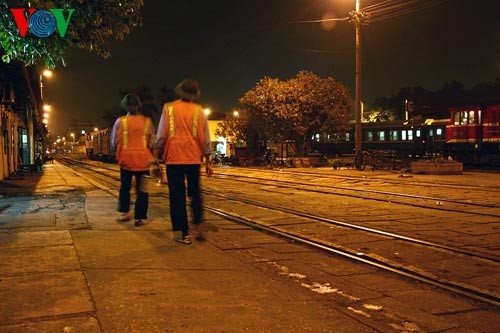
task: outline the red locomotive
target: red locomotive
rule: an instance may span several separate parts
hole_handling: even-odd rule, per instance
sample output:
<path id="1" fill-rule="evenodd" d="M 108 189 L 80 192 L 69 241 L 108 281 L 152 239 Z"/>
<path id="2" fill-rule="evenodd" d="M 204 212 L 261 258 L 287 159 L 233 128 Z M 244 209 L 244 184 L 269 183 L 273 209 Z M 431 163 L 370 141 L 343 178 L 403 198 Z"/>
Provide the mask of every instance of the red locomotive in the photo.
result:
<path id="1" fill-rule="evenodd" d="M 450 109 L 450 121 L 446 128 L 446 141 L 449 146 L 449 153 L 456 159 L 468 164 L 498 166 L 500 165 L 499 147 L 500 145 L 500 105 L 491 105 L 484 107 L 480 106 L 456 107 Z"/>

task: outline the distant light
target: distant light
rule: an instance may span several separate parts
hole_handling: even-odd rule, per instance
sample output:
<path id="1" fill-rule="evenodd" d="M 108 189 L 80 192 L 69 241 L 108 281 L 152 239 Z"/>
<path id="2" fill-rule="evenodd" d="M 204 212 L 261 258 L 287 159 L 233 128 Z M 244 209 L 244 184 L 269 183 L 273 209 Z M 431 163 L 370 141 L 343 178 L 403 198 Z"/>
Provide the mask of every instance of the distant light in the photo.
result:
<path id="1" fill-rule="evenodd" d="M 98 130 L 97 126 L 95 129 L 94 127 L 94 131 L 98 131 Z"/>
<path id="2" fill-rule="evenodd" d="M 42 72 L 43 76 L 44 76 L 48 78 L 52 77 L 53 73 L 51 70 L 46 69 Z"/>
<path id="3" fill-rule="evenodd" d="M 83 130 L 81 132 L 82 135 L 86 134 L 86 132 L 87 131 Z"/>
<path id="4" fill-rule="evenodd" d="M 41 121 L 45 124 L 48 124 L 48 119 L 43 119 L 43 121 Z"/>
<path id="5" fill-rule="evenodd" d="M 207 108 L 206 107 L 203 111 L 206 116 L 209 116 L 211 113 L 211 109 Z"/>
<path id="6" fill-rule="evenodd" d="M 70 133 L 71 138 L 72 137 L 75 137 L 75 134 L 74 133 Z"/>
<path id="7" fill-rule="evenodd" d="M 49 113 L 44 113 L 43 116 L 44 119 L 48 119 L 49 117 Z"/>
<path id="8" fill-rule="evenodd" d="M 48 104 L 44 104 L 43 106 L 43 110 L 48 112 L 51 111 L 51 106 Z"/>
<path id="9" fill-rule="evenodd" d="M 233 112 L 233 116 L 236 117 L 240 116 L 239 115 L 239 111 L 235 110 Z"/>

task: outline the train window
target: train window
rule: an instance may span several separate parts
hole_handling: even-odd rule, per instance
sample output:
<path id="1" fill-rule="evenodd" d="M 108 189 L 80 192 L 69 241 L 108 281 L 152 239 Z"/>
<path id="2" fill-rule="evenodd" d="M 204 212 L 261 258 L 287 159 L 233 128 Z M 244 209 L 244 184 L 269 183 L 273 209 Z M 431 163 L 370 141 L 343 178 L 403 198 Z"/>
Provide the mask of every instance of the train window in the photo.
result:
<path id="1" fill-rule="evenodd" d="M 407 133 L 408 140 L 411 140 L 409 141 L 413 140 L 413 130 L 408 130 Z"/>
<path id="2" fill-rule="evenodd" d="M 345 135 L 345 141 L 349 142 L 350 140 L 351 142 L 351 136 L 349 132 L 346 132 Z"/>
<path id="3" fill-rule="evenodd" d="M 374 140 L 373 136 L 373 132 L 372 131 L 368 131 L 367 134 L 367 139 L 368 141 L 372 141 Z"/>
<path id="4" fill-rule="evenodd" d="M 477 122 L 477 124 L 482 124 L 482 118 L 481 116 L 482 112 L 483 111 L 479 110 L 477 112 L 477 119 L 478 117 Z"/>
<path id="5" fill-rule="evenodd" d="M 434 132 L 433 129 L 429 129 L 429 137 L 433 137 L 434 136 Z"/>
<path id="6" fill-rule="evenodd" d="M 405 140 L 403 141 L 407 140 L 407 134 L 406 130 L 402 130 L 401 132 L 402 138 L 402 140 Z"/>
<path id="7" fill-rule="evenodd" d="M 385 141 L 385 131 L 378 131 L 377 134 L 378 140 L 381 141 Z"/>
<path id="8" fill-rule="evenodd" d="M 453 120 L 454 118 L 454 125 L 459 125 L 460 123 L 460 112 L 455 112 L 454 115 Z"/>
<path id="9" fill-rule="evenodd" d="M 469 110 L 468 123 L 471 124 L 475 124 L 475 111 L 471 110 L 470 112 Z"/>
<path id="10" fill-rule="evenodd" d="M 416 130 L 416 137 L 419 138 L 421 137 L 421 130 Z"/>
<path id="11" fill-rule="evenodd" d="M 436 131 L 436 135 L 441 136 L 442 134 L 442 129 L 441 128 L 437 128 Z"/>
<path id="12" fill-rule="evenodd" d="M 391 130 L 389 134 L 389 140 L 393 141 L 397 141 L 398 139 L 398 131 L 396 130 Z"/>
<path id="13" fill-rule="evenodd" d="M 466 125 L 468 123 L 467 119 L 468 113 L 467 111 L 464 111 L 460 112 L 460 123 L 458 124 L 462 125 Z"/>

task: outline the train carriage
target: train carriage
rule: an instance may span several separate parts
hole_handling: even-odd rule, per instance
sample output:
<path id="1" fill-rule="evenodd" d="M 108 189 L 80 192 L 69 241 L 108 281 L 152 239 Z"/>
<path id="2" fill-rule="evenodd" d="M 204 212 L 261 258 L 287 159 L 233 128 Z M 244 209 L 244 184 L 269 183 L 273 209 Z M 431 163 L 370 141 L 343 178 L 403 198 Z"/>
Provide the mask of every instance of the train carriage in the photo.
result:
<path id="1" fill-rule="evenodd" d="M 399 155 L 414 156 L 421 156 L 426 153 L 426 149 L 425 145 L 427 141 L 426 134 L 423 124 L 418 121 L 400 121 L 394 121 L 367 123 L 362 123 L 362 148 L 365 150 L 390 150 L 398 152 Z M 313 149 L 323 154 L 330 156 L 352 154 L 355 146 L 355 131 L 352 126 L 342 137 L 334 136 L 327 136 L 323 138 L 318 135 L 313 142 Z M 441 133 L 437 137 L 442 140 L 442 133 L 444 133 L 444 125 L 441 125 L 443 129 L 437 130 L 434 133 Z M 331 137 L 336 137 L 336 140 L 329 140 Z"/>
<path id="2" fill-rule="evenodd" d="M 454 107 L 449 109 L 450 117 L 443 119 L 413 119 L 409 121 L 394 121 L 370 123 L 362 123 L 362 149 L 377 151 L 394 151 L 402 158 L 406 157 L 437 156 L 450 156 L 467 165 L 500 167 L 500 105 Z M 330 156 L 352 154 L 354 149 L 354 125 L 343 136 L 335 135 L 318 135 L 314 138 L 313 149 L 323 154 Z"/>
<path id="3" fill-rule="evenodd" d="M 106 161 L 114 161 L 115 158 L 114 153 L 111 148 L 111 129 L 108 128 L 96 131 L 95 131 L 87 135 L 87 140 L 86 144 L 87 154 L 88 158 L 95 160 Z"/>
<path id="4" fill-rule="evenodd" d="M 483 142 L 488 143 L 500 143 L 500 105 L 493 105 L 486 108 L 484 117 L 483 122 Z"/>
<path id="5" fill-rule="evenodd" d="M 450 109 L 450 122 L 447 128 L 446 140 L 449 146 L 449 150 L 455 159 L 467 164 L 490 166 L 500 166 L 499 148 L 500 142 L 500 105 L 491 105 L 486 107 L 478 106 L 459 107 Z"/>

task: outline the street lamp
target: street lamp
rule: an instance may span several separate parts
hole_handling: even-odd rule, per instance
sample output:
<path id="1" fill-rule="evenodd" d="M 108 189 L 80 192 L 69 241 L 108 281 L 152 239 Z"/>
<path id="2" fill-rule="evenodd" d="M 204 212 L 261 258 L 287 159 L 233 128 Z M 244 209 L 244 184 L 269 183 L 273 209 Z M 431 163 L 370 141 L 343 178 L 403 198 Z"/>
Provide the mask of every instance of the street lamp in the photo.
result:
<path id="1" fill-rule="evenodd" d="M 43 81 L 43 76 L 47 77 L 48 78 L 52 77 L 53 73 L 53 72 L 47 69 L 46 69 L 44 70 L 43 70 L 39 77 L 40 85 L 40 97 L 42 101 L 43 99 L 43 86 L 44 88 Z"/>
<path id="2" fill-rule="evenodd" d="M 206 107 L 203 111 L 205 115 L 206 116 L 208 117 L 211 113 L 211 109 L 207 108 Z"/>
<path id="3" fill-rule="evenodd" d="M 233 112 L 233 116 L 236 117 L 240 116 L 239 115 L 239 111 L 238 110 L 234 110 Z"/>

